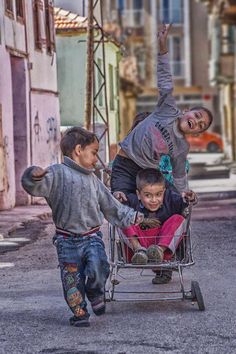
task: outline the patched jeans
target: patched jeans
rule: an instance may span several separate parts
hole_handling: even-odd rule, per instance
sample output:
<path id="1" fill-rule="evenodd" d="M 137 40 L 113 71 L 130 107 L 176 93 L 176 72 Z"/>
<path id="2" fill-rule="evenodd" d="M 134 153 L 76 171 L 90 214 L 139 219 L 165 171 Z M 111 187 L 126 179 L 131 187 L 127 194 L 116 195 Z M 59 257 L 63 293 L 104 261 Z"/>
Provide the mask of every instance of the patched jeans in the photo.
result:
<path id="1" fill-rule="evenodd" d="M 87 312 L 87 304 L 85 298 L 85 294 L 91 303 L 95 300 L 104 296 L 105 286 L 106 281 L 109 275 L 109 265 L 105 251 L 104 244 L 102 240 L 102 234 L 99 230 L 99 232 L 86 236 L 80 236 L 76 237 L 72 236 L 64 236 L 58 233 L 53 238 L 53 242 L 57 249 L 59 264 L 61 271 L 61 277 L 65 299 L 68 305 L 75 316 L 84 316 Z"/>

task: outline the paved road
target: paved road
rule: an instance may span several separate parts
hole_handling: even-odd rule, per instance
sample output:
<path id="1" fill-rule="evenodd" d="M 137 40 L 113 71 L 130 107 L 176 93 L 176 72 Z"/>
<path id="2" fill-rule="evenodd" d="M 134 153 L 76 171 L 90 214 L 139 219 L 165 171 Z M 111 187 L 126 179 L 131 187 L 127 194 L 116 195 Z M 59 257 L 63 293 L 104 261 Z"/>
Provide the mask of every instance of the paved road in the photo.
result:
<path id="1" fill-rule="evenodd" d="M 193 246 L 196 264 L 184 272 L 187 287 L 192 279 L 199 281 L 206 305 L 206 312 L 201 312 L 189 302 L 127 303 L 109 303 L 107 307 L 107 314 L 102 317 L 91 316 L 91 327 L 82 329 L 73 328 L 68 325 L 69 312 L 63 300 L 55 251 L 51 243 L 52 226 L 50 221 L 44 221 L 42 225 L 34 225 L 34 235 L 38 235 L 38 240 L 19 249 L 1 256 L 1 263 L 12 263 L 12 267 L 0 268 L 0 350 L 0 354 L 37 353 L 73 354 L 92 353 L 193 353 L 236 353 L 236 339 L 235 320 L 236 316 L 235 301 L 236 286 L 235 281 L 236 239 L 235 200 L 200 204 L 193 214 L 192 228 Z M 138 287 L 142 280 L 145 288 L 152 289 L 157 288 L 150 283 L 151 277 L 140 277 L 138 273 L 128 273 L 125 279 L 121 279 L 123 286 L 132 287 L 131 280 L 135 281 Z M 169 290 L 178 287 L 178 278 L 176 273 L 171 285 L 158 287 L 164 290 Z M 33 231 L 29 228 L 25 232 L 25 238 Z"/>

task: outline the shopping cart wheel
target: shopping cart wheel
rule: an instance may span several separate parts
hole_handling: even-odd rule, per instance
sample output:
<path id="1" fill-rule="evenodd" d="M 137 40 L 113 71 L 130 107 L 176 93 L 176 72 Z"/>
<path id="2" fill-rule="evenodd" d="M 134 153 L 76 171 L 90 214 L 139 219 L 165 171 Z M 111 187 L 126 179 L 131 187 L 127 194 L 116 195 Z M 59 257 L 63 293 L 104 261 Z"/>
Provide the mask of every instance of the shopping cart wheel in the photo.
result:
<path id="1" fill-rule="evenodd" d="M 200 288 L 199 283 L 196 281 L 192 281 L 191 283 L 191 287 L 192 301 L 196 301 L 198 305 L 198 307 L 200 311 L 204 311 L 205 310 L 205 306 L 202 294 Z"/>

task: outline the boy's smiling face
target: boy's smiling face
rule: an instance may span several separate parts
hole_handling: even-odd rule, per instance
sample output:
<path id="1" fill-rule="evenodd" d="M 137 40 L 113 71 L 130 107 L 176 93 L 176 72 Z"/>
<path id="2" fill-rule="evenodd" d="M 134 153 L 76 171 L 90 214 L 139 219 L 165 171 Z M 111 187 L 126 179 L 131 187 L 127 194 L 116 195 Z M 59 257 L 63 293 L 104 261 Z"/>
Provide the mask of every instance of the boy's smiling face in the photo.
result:
<path id="1" fill-rule="evenodd" d="M 159 209 L 162 206 L 164 197 L 165 188 L 164 184 L 160 183 L 162 184 L 148 184 L 142 187 L 142 188 L 139 192 L 137 189 L 137 195 L 139 199 L 142 203 L 144 207 L 150 211 L 155 211 Z"/>
<path id="2" fill-rule="evenodd" d="M 200 133 L 204 131 L 209 127 L 210 123 L 210 119 L 207 112 L 203 110 L 193 110 L 191 111 L 185 111 L 182 116 L 179 120 L 179 128 L 182 133 L 187 134 L 195 134 Z"/>

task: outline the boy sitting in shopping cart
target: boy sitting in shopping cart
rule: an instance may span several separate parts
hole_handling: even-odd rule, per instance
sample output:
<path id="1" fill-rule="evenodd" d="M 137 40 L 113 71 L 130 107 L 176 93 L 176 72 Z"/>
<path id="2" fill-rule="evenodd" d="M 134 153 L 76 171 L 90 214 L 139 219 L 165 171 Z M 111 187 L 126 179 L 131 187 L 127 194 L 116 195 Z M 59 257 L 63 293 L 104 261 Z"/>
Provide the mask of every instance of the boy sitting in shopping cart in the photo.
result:
<path id="1" fill-rule="evenodd" d="M 136 182 L 137 187 L 136 196 L 132 194 L 125 195 L 121 192 L 115 192 L 114 195 L 119 200 L 124 202 L 134 209 L 143 213 L 145 218 L 145 224 L 133 225 L 122 230 L 130 242 L 133 253 L 131 260 L 132 264 L 144 265 L 150 262 L 158 263 L 172 258 L 183 236 L 186 224 L 186 220 L 182 213 L 190 203 L 196 204 L 197 200 L 196 194 L 191 191 L 185 192 L 181 195 L 165 187 L 165 179 L 163 175 L 158 169 L 148 168 L 139 171 L 137 175 Z"/>

